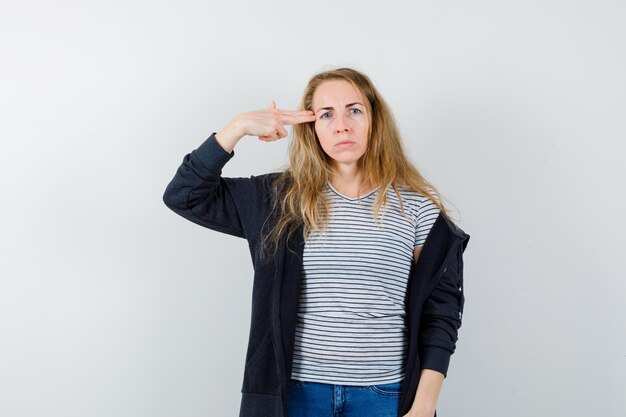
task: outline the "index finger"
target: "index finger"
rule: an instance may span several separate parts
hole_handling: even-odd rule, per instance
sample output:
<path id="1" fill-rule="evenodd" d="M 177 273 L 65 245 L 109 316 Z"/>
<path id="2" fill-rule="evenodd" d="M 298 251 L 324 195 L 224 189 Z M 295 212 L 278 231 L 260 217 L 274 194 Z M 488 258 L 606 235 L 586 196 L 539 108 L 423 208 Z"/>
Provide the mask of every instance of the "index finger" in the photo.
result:
<path id="1" fill-rule="evenodd" d="M 315 121 L 316 117 L 312 111 L 295 111 L 289 113 L 291 114 L 286 114 L 282 115 L 281 120 L 286 124 L 291 124 L 289 125 L 311 122 Z"/>
<path id="2" fill-rule="evenodd" d="M 304 114 L 313 114 L 315 113 L 311 110 L 289 110 L 279 109 L 275 109 L 275 110 L 279 115 L 284 116 L 288 116 L 290 115 L 303 113 Z"/>

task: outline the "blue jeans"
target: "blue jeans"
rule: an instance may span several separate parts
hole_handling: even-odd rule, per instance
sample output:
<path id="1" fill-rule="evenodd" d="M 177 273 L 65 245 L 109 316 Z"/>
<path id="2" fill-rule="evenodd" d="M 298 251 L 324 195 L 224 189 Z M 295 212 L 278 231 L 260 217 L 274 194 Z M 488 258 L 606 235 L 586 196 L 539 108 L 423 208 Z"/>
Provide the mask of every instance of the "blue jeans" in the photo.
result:
<path id="1" fill-rule="evenodd" d="M 388 384 L 361 386 L 333 385 L 311 382 L 291 380 L 288 398 L 288 409 L 289 417 L 397 417 L 399 409 L 399 402 L 402 385 L 402 381 Z"/>

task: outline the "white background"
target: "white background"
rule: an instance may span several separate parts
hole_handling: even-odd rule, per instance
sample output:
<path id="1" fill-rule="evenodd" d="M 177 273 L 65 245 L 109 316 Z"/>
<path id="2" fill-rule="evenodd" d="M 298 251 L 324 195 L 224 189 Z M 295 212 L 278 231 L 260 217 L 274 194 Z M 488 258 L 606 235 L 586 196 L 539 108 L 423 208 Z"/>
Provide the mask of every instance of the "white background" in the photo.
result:
<path id="1" fill-rule="evenodd" d="M 185 155 L 240 112 L 266 107 L 273 98 L 280 108 L 295 109 L 309 77 L 322 70 L 346 64 L 367 73 L 393 109 L 412 160 L 457 208 L 461 228 L 472 236 L 465 254 L 465 312 L 457 346 L 439 401 L 438 416 L 448 416 L 626 416 L 625 233 L 626 4 L 622 0 L 580 1 L 309 1 L 11 1 L 0 6 L 0 417 L 178 417 L 238 415 L 249 320 L 252 270 L 246 241 L 202 228 L 174 214 L 162 203 L 162 194 Z M 244 176 L 276 170 L 286 163 L 287 140 L 267 144 L 249 136 L 240 142 L 223 175 Z"/>

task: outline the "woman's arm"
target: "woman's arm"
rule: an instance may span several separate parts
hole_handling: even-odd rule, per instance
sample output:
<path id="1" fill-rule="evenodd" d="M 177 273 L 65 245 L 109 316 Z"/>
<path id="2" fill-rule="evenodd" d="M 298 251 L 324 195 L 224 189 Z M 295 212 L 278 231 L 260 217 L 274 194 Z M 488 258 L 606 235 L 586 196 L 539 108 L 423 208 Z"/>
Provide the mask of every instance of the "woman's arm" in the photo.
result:
<path id="1" fill-rule="evenodd" d="M 422 369 L 417 391 L 411 408 L 405 417 L 433 417 L 436 409 L 436 404 L 444 381 L 445 375 L 439 372 L 429 369 Z M 416 247 L 414 250 L 414 262 L 416 263 L 423 247 Z"/>
<path id="2" fill-rule="evenodd" d="M 415 397 L 410 410 L 404 417 L 433 417 L 436 409 L 436 405 L 445 377 L 445 375 L 437 371 L 429 369 L 421 369 L 420 378 Z M 424 246 L 414 247 L 414 253 L 413 262 L 417 263 L 422 250 Z"/>
<path id="3" fill-rule="evenodd" d="M 217 142 L 214 133 L 196 149 L 185 156 L 174 177 L 167 186 L 163 195 L 163 200 L 167 207 L 181 216 L 204 227 L 239 237 L 246 238 L 244 223 L 246 205 L 253 205 L 255 190 L 254 184 L 251 178 L 225 178 L 221 176 L 223 166 L 234 156 L 234 152 L 226 152 Z"/>
<path id="4" fill-rule="evenodd" d="M 197 224 L 218 231 L 247 239 L 248 231 L 257 231 L 259 220 L 255 208 L 260 197 L 255 194 L 259 188 L 257 183 L 263 177 L 237 178 L 221 177 L 222 168 L 235 154 L 234 147 L 242 137 L 247 135 L 256 136 L 265 141 L 278 140 L 288 135 L 283 125 L 314 121 L 313 112 L 297 112 L 276 109 L 273 101 L 271 108 L 239 114 L 233 118 L 229 124 L 217 133 L 213 134 L 195 150 L 185 156 L 173 179 L 169 183 L 163 195 L 163 202 L 176 213 Z"/>
<path id="5" fill-rule="evenodd" d="M 438 399 L 448 368 L 450 357 L 455 350 L 464 304 L 463 279 L 463 261 L 462 257 L 468 238 L 457 247 L 454 255 L 448 258 L 442 274 L 422 308 L 419 342 L 421 369 L 420 378 L 413 404 L 406 417 L 433 417 Z M 420 252 L 415 252 L 418 257 Z"/>

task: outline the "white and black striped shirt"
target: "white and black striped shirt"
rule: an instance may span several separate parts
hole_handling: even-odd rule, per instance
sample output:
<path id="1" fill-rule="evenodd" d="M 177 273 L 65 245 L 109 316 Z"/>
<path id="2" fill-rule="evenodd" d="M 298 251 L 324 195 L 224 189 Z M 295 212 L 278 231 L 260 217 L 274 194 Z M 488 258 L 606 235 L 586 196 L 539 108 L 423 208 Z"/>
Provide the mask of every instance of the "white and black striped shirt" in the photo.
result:
<path id="1" fill-rule="evenodd" d="M 421 193 L 400 189 L 405 215 L 401 212 L 398 197 L 390 186 L 387 191 L 387 205 L 380 208 L 378 223 L 374 222 L 372 209 L 377 193 L 377 189 L 356 199 L 340 194 L 329 182 L 326 190 L 331 206 L 327 235 L 313 231 L 306 241 L 303 254 L 302 283 L 295 340 L 292 379 L 342 385 L 367 385 L 397 382 L 403 379 L 407 344 L 404 300 L 415 247 L 422 246 L 439 212 L 439 208 Z"/>

